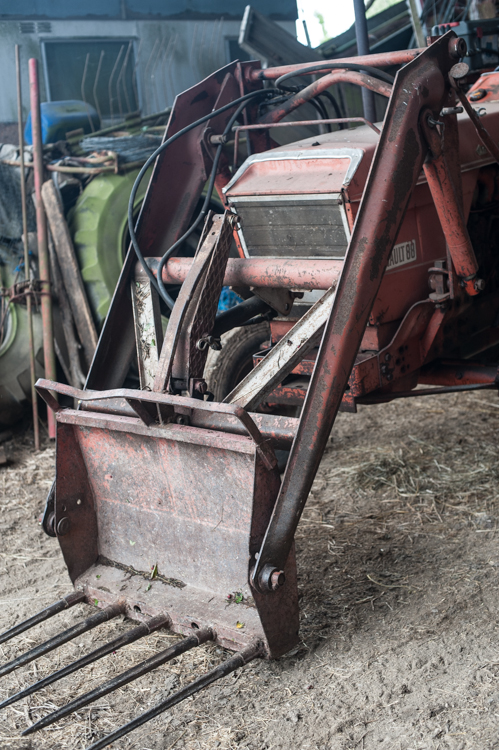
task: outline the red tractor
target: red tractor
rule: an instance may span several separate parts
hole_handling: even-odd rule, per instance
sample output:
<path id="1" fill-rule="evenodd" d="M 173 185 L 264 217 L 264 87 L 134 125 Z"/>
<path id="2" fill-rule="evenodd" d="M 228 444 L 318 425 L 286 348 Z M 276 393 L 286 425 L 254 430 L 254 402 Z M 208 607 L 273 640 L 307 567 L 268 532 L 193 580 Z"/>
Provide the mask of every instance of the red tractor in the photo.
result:
<path id="1" fill-rule="evenodd" d="M 298 611 L 294 534 L 338 411 L 400 398 L 497 386 L 499 230 L 499 72 L 486 73 L 466 92 L 465 42 L 450 31 L 423 49 L 263 70 L 257 62 L 233 63 L 177 97 L 163 144 L 144 166 L 139 179 L 155 159 L 155 167 L 137 226 L 133 226 L 134 187 L 130 201 L 132 243 L 84 390 L 40 380 L 37 388 L 57 417 L 57 473 L 43 521 L 46 532 L 57 537 L 76 591 L 1 637 L 1 642 L 82 599 L 99 608 L 84 622 L 0 668 L 1 676 L 120 612 L 141 623 L 128 633 L 42 681 L 44 685 L 163 625 L 184 636 L 183 640 L 37 722 L 24 733 L 46 726 L 192 647 L 211 639 L 237 654 L 91 747 L 98 750 L 251 659 L 279 657 L 298 643 Z M 282 118 L 341 80 L 357 84 L 389 98 L 383 123 L 368 122 L 278 147 L 273 139 L 274 130 L 297 125 Z M 256 355 L 255 365 L 222 401 L 212 400 L 205 374 L 208 349 L 221 347 L 221 334 L 271 318 L 271 345 Z M 241 305 L 216 316 L 222 285 L 233 286 L 243 298 Z M 195 259 L 176 257 L 176 250 L 190 233 L 203 226 Z M 226 212 L 216 216 L 206 210 L 215 185 Z M 138 362 L 140 388 L 125 387 L 133 360 Z M 208 179 L 207 200 L 194 223 L 191 218 Z M 289 450 L 282 476 L 277 465 L 275 449 Z M 285 405 L 302 406 L 300 418 L 282 415 Z M 76 398 L 76 407 L 64 407 L 53 394 Z M 246 133 L 247 158 L 239 159 L 240 133 Z M 38 689 L 39 683 L 9 698 L 4 705 Z M 318 79 L 300 88 L 300 78 L 313 72 Z M 170 316 L 164 337 L 161 312 Z M 400 66 L 394 79 L 383 69 Z M 183 284 L 174 300 L 171 285 Z M 233 240 L 239 257 L 230 257 Z"/>

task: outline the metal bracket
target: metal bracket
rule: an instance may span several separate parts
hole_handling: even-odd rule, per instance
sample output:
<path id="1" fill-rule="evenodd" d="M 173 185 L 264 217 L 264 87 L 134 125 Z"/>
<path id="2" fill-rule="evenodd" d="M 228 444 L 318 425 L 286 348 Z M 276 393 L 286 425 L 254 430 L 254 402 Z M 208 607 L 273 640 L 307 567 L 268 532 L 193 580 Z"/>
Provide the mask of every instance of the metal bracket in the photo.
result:
<path id="1" fill-rule="evenodd" d="M 233 225 L 236 219 L 232 213 L 227 211 L 222 215 L 209 215 L 197 253 L 187 276 L 182 286 L 169 320 L 155 380 L 153 386 L 154 391 L 161 392 L 168 390 L 176 392 L 188 389 L 191 379 L 202 378 L 207 355 L 206 348 L 200 348 L 196 345 L 202 338 L 211 334 L 215 320 L 217 306 L 222 286 L 232 239 Z"/>
<path id="2" fill-rule="evenodd" d="M 325 324 L 330 314 L 334 301 L 336 285 L 330 288 L 297 322 L 293 328 L 274 346 L 263 360 L 242 380 L 224 400 L 224 403 L 237 404 L 249 410 L 256 408 L 275 387 L 279 385 L 308 352 L 318 344 Z"/>

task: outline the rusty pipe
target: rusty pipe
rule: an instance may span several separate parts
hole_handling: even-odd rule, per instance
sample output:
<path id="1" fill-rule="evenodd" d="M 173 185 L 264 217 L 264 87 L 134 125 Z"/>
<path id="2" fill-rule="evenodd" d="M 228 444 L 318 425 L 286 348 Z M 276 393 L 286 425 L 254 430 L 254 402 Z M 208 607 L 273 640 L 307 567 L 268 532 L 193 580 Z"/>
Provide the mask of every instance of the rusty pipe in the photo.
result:
<path id="1" fill-rule="evenodd" d="M 397 65 L 404 65 L 410 62 L 425 50 L 419 48 L 385 53 L 381 53 L 324 61 L 324 73 L 329 72 L 328 63 L 335 64 L 339 62 L 363 64 L 373 67 L 387 67 Z M 264 69 L 246 68 L 246 77 L 249 83 L 262 80 L 274 80 L 288 73 L 298 70 L 303 71 L 298 74 L 302 75 L 306 75 L 306 68 L 317 66 L 317 62 L 272 67 Z"/>
<path id="2" fill-rule="evenodd" d="M 326 90 L 334 84 L 343 82 L 352 83 L 389 98 L 391 94 L 392 89 L 391 85 L 374 77 L 364 73 L 346 70 L 337 70 L 318 79 L 291 97 L 280 106 L 272 109 L 259 119 L 259 123 L 268 123 L 280 120 L 303 104 Z"/>
<path id="3" fill-rule="evenodd" d="M 244 287 L 260 287 L 305 290 L 326 290 L 337 284 L 343 265 L 343 261 L 330 259 L 321 260 L 261 258 L 229 259 L 227 265 L 223 283 L 227 286 Z M 162 276 L 164 284 L 181 284 L 185 279 L 193 262 L 191 258 L 171 258 L 164 267 Z M 160 259 L 156 258 L 146 259 L 155 275 Z"/>
<path id="4" fill-rule="evenodd" d="M 41 193 L 44 171 L 41 126 L 40 98 L 38 72 L 38 60 L 30 57 L 29 64 L 29 74 L 31 115 L 34 173 L 39 270 L 41 292 L 41 308 L 43 332 L 43 342 L 45 377 L 50 380 L 56 380 L 56 368 L 54 346 L 54 338 L 48 245 L 47 224 Z M 56 428 L 54 415 L 52 411 L 48 409 L 48 430 L 50 438 L 55 438 Z"/>
<path id="5" fill-rule="evenodd" d="M 15 49 L 18 117 L 18 130 L 20 173 L 22 218 L 23 232 L 24 262 L 24 273 L 26 282 L 30 282 L 30 272 L 27 214 L 26 179 L 25 173 L 23 119 L 22 114 L 22 89 L 21 80 L 20 47 L 16 44 Z M 36 377 L 34 335 L 33 330 L 33 300 L 29 293 L 26 298 L 30 371 L 30 384 L 31 394 L 35 452 L 40 449 L 39 425 L 38 420 L 38 398 L 35 386 Z"/>
<path id="6" fill-rule="evenodd" d="M 467 293 L 471 296 L 478 294 L 479 290 L 476 284 L 476 276 L 478 269 L 478 265 L 472 244 L 467 229 L 463 214 L 457 199 L 456 191 L 447 168 L 443 153 L 424 163 L 423 168 L 454 266 L 456 273 L 461 279 Z"/>

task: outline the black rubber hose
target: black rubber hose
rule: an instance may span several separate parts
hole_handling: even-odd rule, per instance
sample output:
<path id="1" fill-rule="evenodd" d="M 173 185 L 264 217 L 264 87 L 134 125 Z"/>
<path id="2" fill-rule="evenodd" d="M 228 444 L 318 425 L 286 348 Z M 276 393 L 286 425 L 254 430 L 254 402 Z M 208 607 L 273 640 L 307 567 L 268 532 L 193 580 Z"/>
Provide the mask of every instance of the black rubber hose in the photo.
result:
<path id="1" fill-rule="evenodd" d="M 394 82 L 394 77 L 378 69 L 371 66 L 356 63 L 344 62 L 332 63 L 326 62 L 323 64 L 318 64 L 313 66 L 292 71 L 283 75 L 275 81 L 276 88 L 282 88 L 283 82 L 293 77 L 318 72 L 322 72 L 325 70 L 331 71 L 337 69 L 344 69 L 365 72 L 372 76 L 382 80 L 391 84 Z"/>
<path id="2" fill-rule="evenodd" d="M 131 241 L 139 261 L 152 284 L 161 296 L 158 283 L 147 264 L 138 244 L 135 232 L 134 217 L 134 204 L 138 188 L 143 178 L 149 167 L 160 154 L 165 150 L 176 140 L 197 126 L 230 109 L 244 102 L 245 103 L 258 96 L 264 96 L 268 97 L 273 95 L 273 89 L 261 89 L 261 90 L 247 94 L 229 103 L 218 109 L 211 112 L 182 129 L 169 138 L 154 151 L 145 163 L 138 174 L 131 191 L 128 207 L 128 224 Z"/>
<path id="3" fill-rule="evenodd" d="M 162 257 L 158 267 L 158 273 L 157 277 L 159 293 L 167 305 L 172 309 L 174 302 L 168 293 L 162 281 L 162 272 L 165 264 L 175 251 L 199 225 L 206 216 L 211 198 L 218 167 L 218 163 L 221 155 L 223 146 L 219 145 L 216 152 L 211 171 L 206 197 L 201 210 L 196 219 L 189 229 L 170 247 Z M 247 101 L 243 101 L 239 106 L 234 114 L 230 118 L 223 132 L 223 136 L 227 136 L 231 131 L 234 123 L 243 110 L 247 105 Z"/>
<path id="4" fill-rule="evenodd" d="M 338 102 L 334 96 L 328 91 L 324 91 L 318 96 L 327 98 L 331 104 L 335 112 L 335 116 L 338 118 L 343 118 L 344 115 Z M 346 123 L 339 123 L 340 128 L 342 129 L 346 127 Z"/>
<path id="5" fill-rule="evenodd" d="M 320 119 L 329 119 L 327 110 L 324 104 L 319 97 L 315 97 L 308 102 L 313 105 L 316 110 L 320 113 Z M 331 126 L 328 122 L 327 126 L 328 132 L 332 132 L 331 130 Z M 321 124 L 320 122 L 317 124 Z"/>
<path id="6" fill-rule="evenodd" d="M 217 315 L 215 324 L 211 335 L 217 338 L 228 331 L 243 324 L 260 314 L 272 311 L 270 306 L 257 296 L 253 296 L 232 308 Z"/>

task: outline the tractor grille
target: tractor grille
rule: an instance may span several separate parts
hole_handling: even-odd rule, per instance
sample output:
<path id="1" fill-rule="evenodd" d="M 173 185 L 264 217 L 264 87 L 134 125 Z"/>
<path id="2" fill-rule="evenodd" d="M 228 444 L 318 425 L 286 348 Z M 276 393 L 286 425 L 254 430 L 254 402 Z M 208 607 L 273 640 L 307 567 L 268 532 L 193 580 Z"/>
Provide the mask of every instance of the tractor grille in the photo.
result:
<path id="1" fill-rule="evenodd" d="M 348 226 L 345 213 L 338 194 L 311 195 L 289 196 L 239 196 L 228 199 L 240 218 L 240 236 L 243 247 L 248 257 L 263 256 L 269 257 L 308 258 L 344 258 L 348 242 Z"/>

